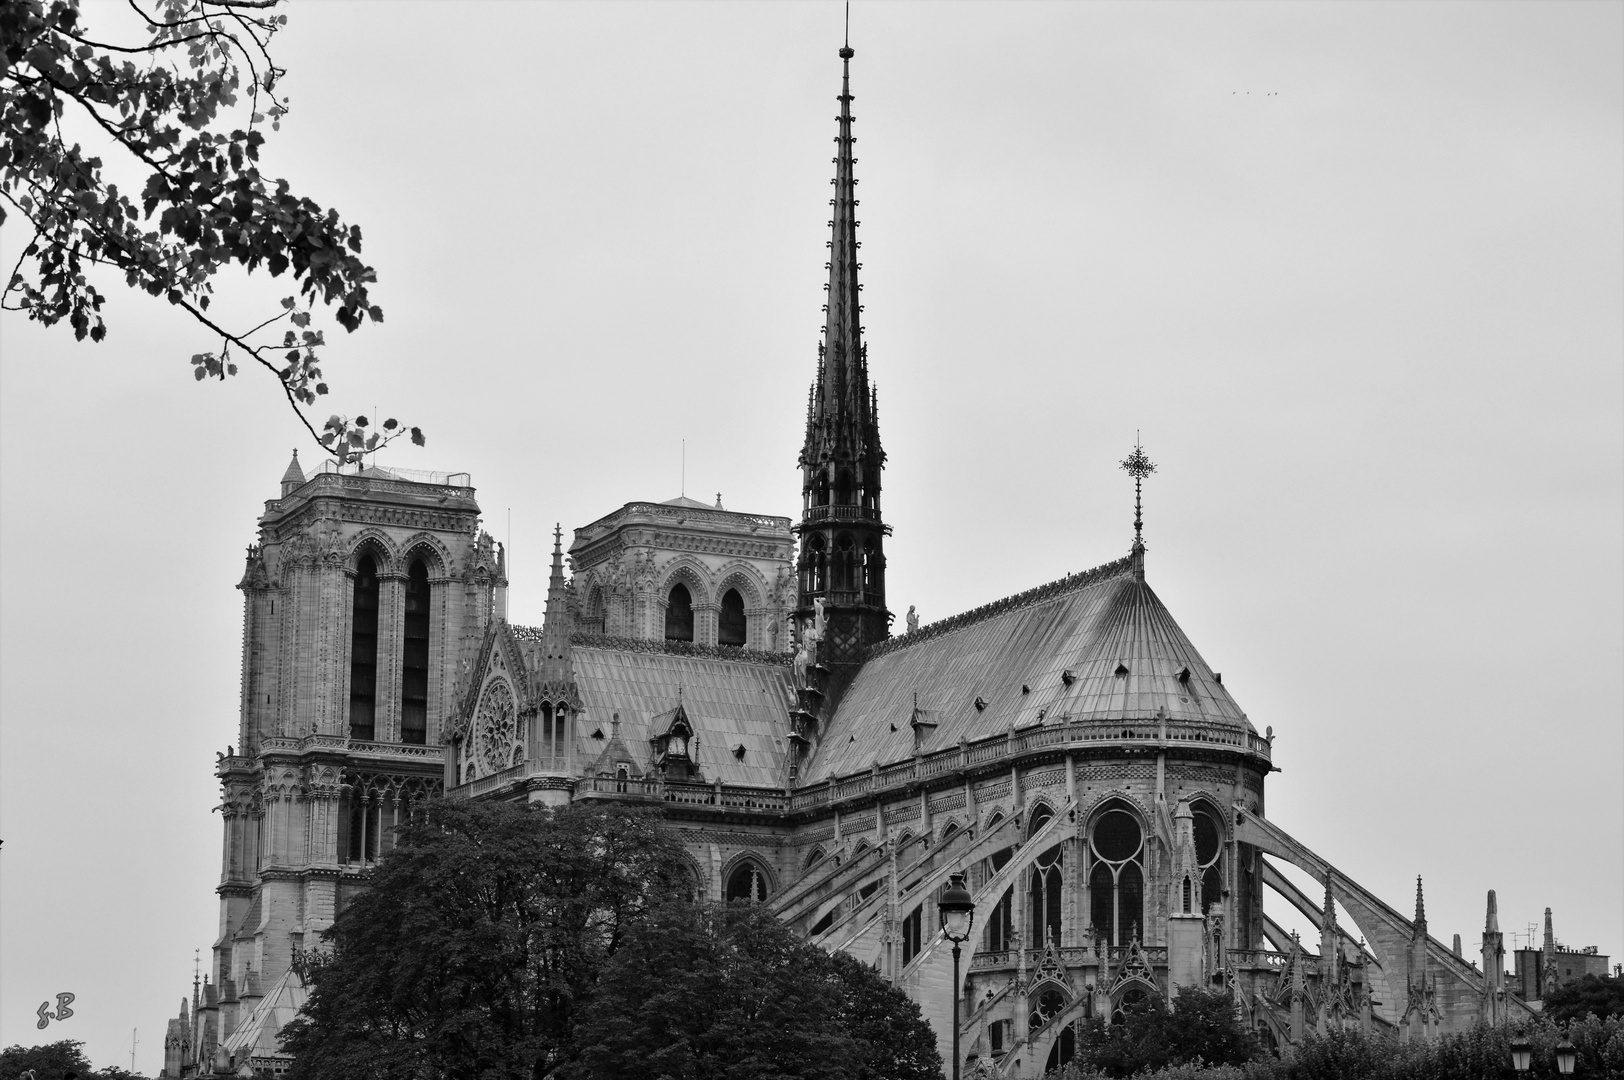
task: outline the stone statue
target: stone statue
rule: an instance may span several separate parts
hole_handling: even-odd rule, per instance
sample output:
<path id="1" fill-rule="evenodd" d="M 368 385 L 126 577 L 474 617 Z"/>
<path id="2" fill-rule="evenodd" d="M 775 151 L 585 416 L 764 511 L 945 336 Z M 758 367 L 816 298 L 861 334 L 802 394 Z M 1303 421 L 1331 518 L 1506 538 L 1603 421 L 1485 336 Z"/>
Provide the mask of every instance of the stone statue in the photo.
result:
<path id="1" fill-rule="evenodd" d="M 907 632 L 911 634 L 917 631 L 919 627 L 919 620 L 914 605 L 910 605 L 905 617 L 906 618 Z"/>
<path id="2" fill-rule="evenodd" d="M 792 672 L 793 682 L 798 692 L 807 690 L 807 673 L 811 662 L 806 635 L 803 634 L 801 639 L 796 648 L 793 661 Z"/>
<path id="3" fill-rule="evenodd" d="M 766 647 L 769 652 L 776 650 L 777 639 L 779 628 L 776 618 L 771 618 L 766 627 Z"/>

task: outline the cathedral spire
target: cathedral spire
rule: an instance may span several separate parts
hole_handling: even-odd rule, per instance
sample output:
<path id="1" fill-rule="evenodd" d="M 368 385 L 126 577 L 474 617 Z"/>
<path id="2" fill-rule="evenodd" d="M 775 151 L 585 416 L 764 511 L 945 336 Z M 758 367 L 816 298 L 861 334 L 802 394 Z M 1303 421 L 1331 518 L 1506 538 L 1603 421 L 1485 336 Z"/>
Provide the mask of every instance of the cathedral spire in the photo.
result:
<path id="1" fill-rule="evenodd" d="M 890 531 L 882 522 L 880 508 L 881 474 L 885 459 L 876 422 L 877 397 L 870 383 L 863 335 L 855 167 L 850 63 L 855 51 L 847 43 L 839 51 L 842 62 L 831 209 L 824 326 L 810 398 L 805 442 L 798 461 L 803 471 L 803 517 L 796 530 L 802 538 L 795 618 L 803 638 L 822 610 L 818 664 L 840 664 L 859 661 L 865 648 L 889 636 L 890 613 L 885 608 L 883 539 Z"/>

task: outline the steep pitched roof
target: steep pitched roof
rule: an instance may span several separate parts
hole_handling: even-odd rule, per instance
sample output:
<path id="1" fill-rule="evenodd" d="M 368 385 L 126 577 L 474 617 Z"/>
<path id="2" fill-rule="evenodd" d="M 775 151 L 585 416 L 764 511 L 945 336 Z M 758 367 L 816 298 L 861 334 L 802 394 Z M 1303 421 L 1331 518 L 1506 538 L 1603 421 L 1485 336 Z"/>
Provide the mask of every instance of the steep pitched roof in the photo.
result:
<path id="1" fill-rule="evenodd" d="M 914 698 L 926 722 L 917 750 L 927 752 L 1038 723 L 1152 718 L 1162 709 L 1168 718 L 1224 723 L 1251 730 L 1245 716 L 1136 569 L 1141 563 L 1131 558 L 1047 585 L 898 639 L 874 651 L 841 698 L 802 782 L 813 782 L 907 759 L 915 751 Z"/>
<path id="2" fill-rule="evenodd" d="M 239 1062 L 239 1066 L 251 1060 L 286 1056 L 281 1048 L 279 1033 L 285 1025 L 294 1019 L 307 1000 L 308 994 L 302 982 L 290 968 L 265 995 L 254 1010 L 220 1045 Z"/>
<path id="3" fill-rule="evenodd" d="M 785 783 L 784 762 L 789 711 L 793 698 L 788 667 L 784 665 L 572 644 L 571 657 L 577 687 L 585 714 L 578 724 L 577 760 L 593 762 L 605 749 L 615 712 L 620 716 L 620 736 L 642 768 L 651 762 L 650 737 L 667 728 L 680 686 L 683 707 L 698 742 L 695 760 L 705 778 L 729 784 L 775 787 Z M 603 732 L 604 741 L 590 737 L 595 729 Z M 655 720 L 663 715 L 665 719 L 656 729 Z"/>

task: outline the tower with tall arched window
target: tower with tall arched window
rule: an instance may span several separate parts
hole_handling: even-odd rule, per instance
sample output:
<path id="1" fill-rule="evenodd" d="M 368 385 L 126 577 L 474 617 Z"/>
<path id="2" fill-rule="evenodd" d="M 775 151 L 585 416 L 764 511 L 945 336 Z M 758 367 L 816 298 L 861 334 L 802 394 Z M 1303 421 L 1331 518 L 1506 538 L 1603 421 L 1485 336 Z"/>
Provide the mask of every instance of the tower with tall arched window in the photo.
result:
<path id="1" fill-rule="evenodd" d="M 216 768 L 223 787 L 224 867 L 219 888 L 223 929 L 212 963 L 216 985 L 243 985 L 249 972 L 263 986 L 277 983 L 299 948 L 311 945 L 371 865 L 390 849 L 393 828 L 412 801 L 441 793 L 445 771 L 440 745 L 463 688 L 459 682 L 487 627 L 505 616 L 505 556 L 478 528 L 478 506 L 467 474 L 436 474 L 329 464 L 306 476 L 295 455 L 281 478 L 279 497 L 268 501 L 239 586 L 245 607 L 239 731 Z"/>

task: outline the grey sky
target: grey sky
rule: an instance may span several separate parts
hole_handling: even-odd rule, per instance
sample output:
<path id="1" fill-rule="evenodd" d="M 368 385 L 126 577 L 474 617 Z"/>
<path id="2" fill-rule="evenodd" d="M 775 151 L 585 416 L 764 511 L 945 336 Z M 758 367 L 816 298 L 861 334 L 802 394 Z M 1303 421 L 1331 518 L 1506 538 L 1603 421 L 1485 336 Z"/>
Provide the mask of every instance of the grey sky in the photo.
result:
<path id="1" fill-rule="evenodd" d="M 1624 958 L 1624 303 L 1624 5 L 1584 4 L 862 5 L 852 15 L 867 336 L 885 443 L 890 605 L 931 621 L 1126 553 L 1133 490 L 1116 465 L 1140 433 L 1159 470 L 1145 490 L 1149 580 L 1258 727 L 1276 730 L 1268 816 L 1402 910 L 1423 873 L 1433 933 L 1475 945 L 1490 887 L 1509 933 L 1553 906 L 1559 938 Z M 540 623 L 552 524 L 579 527 L 626 501 L 676 496 L 685 437 L 688 495 L 755 512 L 795 513 L 806 390 L 815 364 L 838 79 L 840 5 L 322 4 L 296 4 L 277 48 L 295 109 L 270 145 L 268 170 L 362 225 L 387 320 L 328 347 L 333 409 L 398 415 L 428 430 L 427 449 L 388 451 L 382 463 L 472 472 L 490 532 L 513 543 L 513 621 Z M 161 1067 L 162 1024 L 190 987 L 193 949 L 211 946 L 221 848 L 213 756 L 236 739 L 242 552 L 295 444 L 315 464 L 267 376 L 196 385 L 185 358 L 211 343 L 184 320 L 111 282 L 110 340 L 94 347 L 4 316 L 0 422 L 4 875 L 0 882 L 0 1045 L 82 1037 L 96 1064 L 125 1063 L 134 1026 L 142 1072 Z M 258 279 L 221 298 L 246 323 L 286 289 Z M 61 990 L 78 994 L 76 1017 L 37 1032 L 34 1007 Z M 90 26 L 120 25 L 117 5 L 90 3 Z M 8 269 L 19 242 L 11 225 L 0 242 Z"/>

